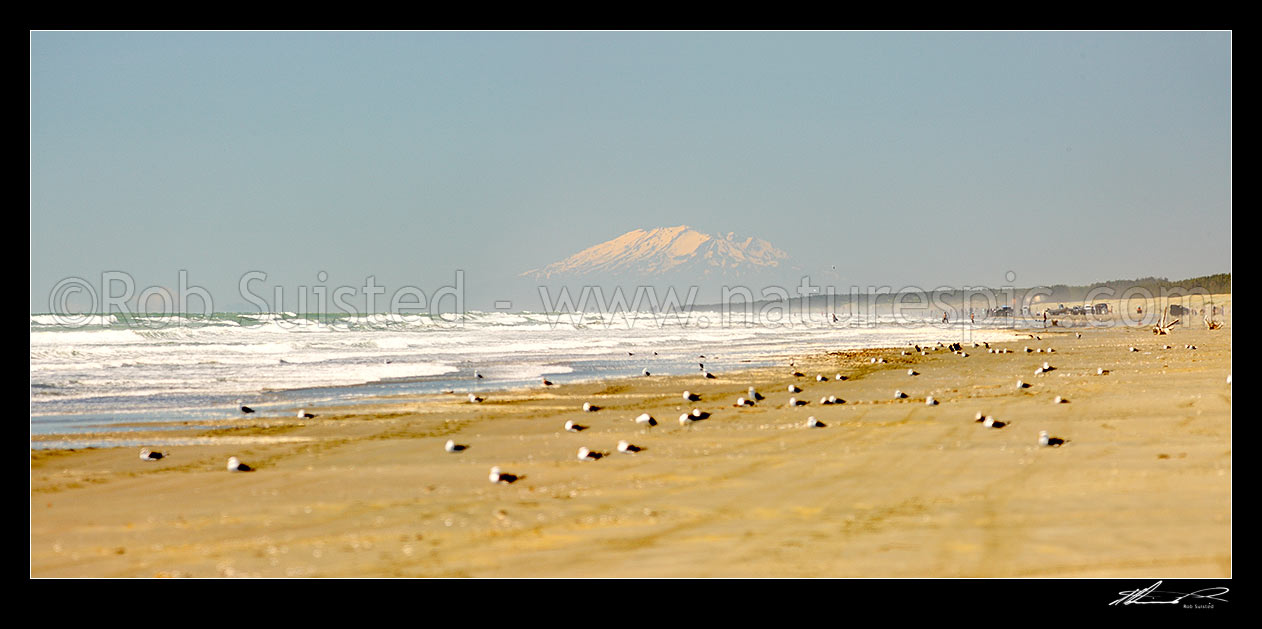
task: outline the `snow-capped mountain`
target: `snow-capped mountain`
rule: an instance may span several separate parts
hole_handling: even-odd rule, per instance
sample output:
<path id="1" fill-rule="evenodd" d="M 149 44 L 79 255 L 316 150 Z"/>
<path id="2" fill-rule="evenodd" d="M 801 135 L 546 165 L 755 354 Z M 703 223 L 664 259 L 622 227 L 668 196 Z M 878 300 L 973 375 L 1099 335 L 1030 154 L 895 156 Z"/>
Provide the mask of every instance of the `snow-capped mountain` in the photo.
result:
<path id="1" fill-rule="evenodd" d="M 730 232 L 724 235 L 705 234 L 683 225 L 674 227 L 635 230 L 578 252 L 563 260 L 520 274 L 524 277 L 539 280 L 567 279 L 590 277 L 627 278 L 633 277 L 654 278 L 739 279 L 761 276 L 782 270 L 788 262 L 788 255 L 764 240 L 751 237 L 741 238 Z"/>

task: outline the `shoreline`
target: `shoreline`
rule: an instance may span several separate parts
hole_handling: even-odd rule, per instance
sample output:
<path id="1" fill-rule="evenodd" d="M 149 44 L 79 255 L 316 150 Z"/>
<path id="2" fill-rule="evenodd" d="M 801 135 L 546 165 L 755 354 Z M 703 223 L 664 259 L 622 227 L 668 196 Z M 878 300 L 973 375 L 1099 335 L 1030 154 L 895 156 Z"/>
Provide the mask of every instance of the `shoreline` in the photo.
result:
<path id="1" fill-rule="evenodd" d="M 269 416 L 205 434 L 237 440 L 171 447 L 163 460 L 146 463 L 124 448 L 31 450 L 31 576 L 783 576 L 822 577 L 1231 576 L 1230 319 L 1223 330 L 1183 329 L 1168 337 L 1134 328 L 1031 330 L 1002 343 L 1010 355 L 966 347 L 967 359 L 942 350 L 923 356 L 892 348 L 815 355 L 795 361 L 802 378 L 791 377 L 788 367 L 767 367 L 715 376 L 651 376 L 488 392 L 480 405 L 446 394 L 317 409 L 313 420 Z M 487 470 L 495 464 L 523 478 L 510 485 L 488 483 Z M 693 405 L 713 415 L 684 429 L 674 420 Z M 751 384 L 768 398 L 751 409 L 733 405 Z M 972 421 L 979 410 L 1011 424 L 990 431 Z M 791 381 L 804 389 L 805 408 L 785 408 Z M 1039 429 L 1069 440 L 1062 448 L 1038 448 Z M 222 465 L 236 455 L 258 471 L 230 475 Z M 599 461 L 577 461 L 579 446 L 609 453 Z M 645 431 L 631 420 L 649 411 L 661 424 Z M 645 448 L 629 456 L 614 448 L 623 439 Z M 443 452 L 448 437 L 470 447 L 462 453 Z M 1023 346 L 1055 346 L 1056 353 L 1023 353 Z M 578 434 L 563 431 L 566 419 L 589 426 Z M 1046 359 L 1058 369 L 1037 377 L 1033 370 Z M 700 392 L 701 402 L 683 404 L 683 389 Z M 846 404 L 818 405 L 821 395 L 844 397 Z M 805 429 L 807 416 L 817 416 L 827 427 Z M 1021 392 L 1011 386 L 1018 376 L 1035 385 Z M 160 511 L 134 508 L 159 498 Z M 912 399 L 893 400 L 893 389 L 903 388 Z M 603 408 L 585 414 L 584 399 Z M 1095 376 L 1097 363 L 1111 374 Z"/>

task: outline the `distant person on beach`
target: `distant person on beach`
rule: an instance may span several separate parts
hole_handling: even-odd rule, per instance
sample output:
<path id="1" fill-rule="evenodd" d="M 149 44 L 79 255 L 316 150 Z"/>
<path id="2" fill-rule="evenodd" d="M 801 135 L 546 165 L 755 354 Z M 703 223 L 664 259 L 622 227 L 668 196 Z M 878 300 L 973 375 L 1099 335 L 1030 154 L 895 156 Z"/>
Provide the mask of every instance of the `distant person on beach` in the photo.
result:
<path id="1" fill-rule="evenodd" d="M 975 323 L 975 315 L 972 313 L 970 313 L 970 324 Z"/>
<path id="2" fill-rule="evenodd" d="M 1043 319 L 1044 327 L 1047 327 L 1048 315 L 1047 311 L 1045 310 L 1043 314 Z"/>
<path id="3" fill-rule="evenodd" d="M 942 321 L 944 324 L 948 323 L 948 316 L 946 312 L 944 310 Z"/>

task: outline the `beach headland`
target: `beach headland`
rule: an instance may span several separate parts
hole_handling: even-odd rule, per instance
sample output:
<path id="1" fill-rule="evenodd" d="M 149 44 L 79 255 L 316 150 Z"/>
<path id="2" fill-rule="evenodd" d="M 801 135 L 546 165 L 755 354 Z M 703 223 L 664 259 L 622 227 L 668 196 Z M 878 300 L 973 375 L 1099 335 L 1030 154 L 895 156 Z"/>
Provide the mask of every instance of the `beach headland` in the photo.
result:
<path id="1" fill-rule="evenodd" d="M 705 376 L 654 376 L 486 393 L 478 404 L 456 394 L 339 408 L 309 409 L 316 418 L 241 418 L 225 430 L 159 433 L 197 438 L 154 461 L 140 460 L 137 447 L 31 451 L 31 576 L 38 577 L 264 576 L 423 577 L 1231 577 L 1231 323 L 1219 330 L 1189 326 L 1159 337 L 1148 327 L 1012 331 L 1011 341 L 961 349 L 967 357 L 937 346 L 925 356 L 908 347 L 798 357 L 789 365 Z M 750 408 L 734 405 L 752 385 L 765 398 Z M 512 484 L 488 481 L 493 465 L 520 478 Z M 256 470 L 230 474 L 224 463 L 233 455 Z M 678 417 L 696 408 L 711 415 L 683 427 Z M 1060 448 L 1038 445 L 1041 430 L 1066 441 Z M 974 420 L 979 411 L 1006 425 L 990 429 Z M 659 424 L 647 429 L 633 420 L 649 412 Z M 605 455 L 597 460 L 579 460 L 580 446 Z M 617 450 L 623 439 L 643 449 L 631 454 Z M 468 448 L 448 453 L 448 439 Z M 567 433 L 567 420 L 587 428 Z M 820 405 L 830 395 L 845 403 Z M 807 428 L 811 415 L 825 426 Z M 790 396 L 809 404 L 791 408 Z M 685 389 L 701 397 L 686 403 Z"/>

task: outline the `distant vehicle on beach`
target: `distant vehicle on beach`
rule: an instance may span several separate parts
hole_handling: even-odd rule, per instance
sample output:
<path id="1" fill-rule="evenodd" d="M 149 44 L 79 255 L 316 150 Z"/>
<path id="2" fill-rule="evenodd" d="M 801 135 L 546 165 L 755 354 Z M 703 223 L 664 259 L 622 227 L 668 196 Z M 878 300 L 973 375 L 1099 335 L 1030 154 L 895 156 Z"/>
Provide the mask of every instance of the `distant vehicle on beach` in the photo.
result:
<path id="1" fill-rule="evenodd" d="M 1058 316 L 1073 315 L 1077 316 L 1096 315 L 1106 315 L 1110 312 L 1108 304 L 1102 303 L 1097 304 L 1085 305 L 1076 305 L 1071 307 L 1067 307 L 1063 304 L 1058 304 L 1058 308 L 1050 308 L 1044 310 L 1050 316 Z"/>

